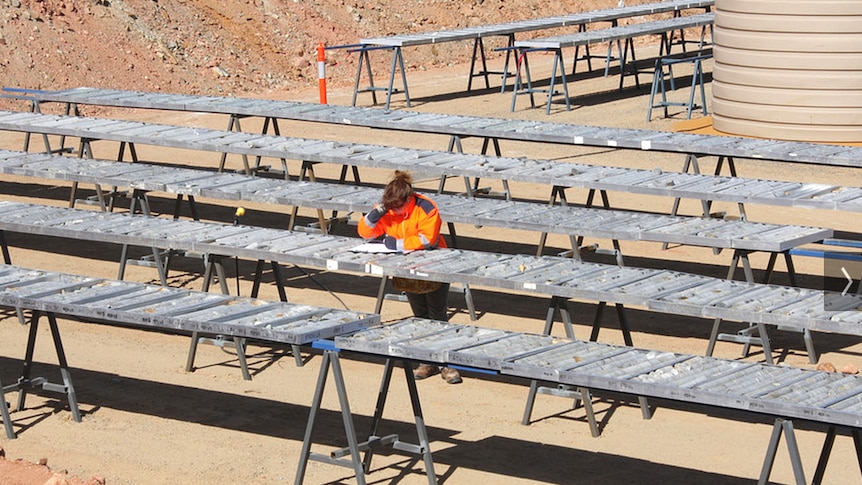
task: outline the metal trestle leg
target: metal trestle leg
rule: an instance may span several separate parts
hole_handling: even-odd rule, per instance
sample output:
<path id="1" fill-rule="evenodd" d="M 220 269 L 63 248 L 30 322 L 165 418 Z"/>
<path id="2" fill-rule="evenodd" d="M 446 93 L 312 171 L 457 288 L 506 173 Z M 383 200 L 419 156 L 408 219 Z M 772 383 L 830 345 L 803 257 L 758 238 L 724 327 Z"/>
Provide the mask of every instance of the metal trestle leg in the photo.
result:
<path id="1" fill-rule="evenodd" d="M 822 483 L 825 470 L 832 448 L 837 431 L 835 426 L 829 426 L 827 433 L 814 476 L 811 484 L 818 485 Z M 858 464 L 862 472 L 862 440 L 860 440 L 860 431 L 855 428 L 850 430 L 854 443 Z"/>
<path id="2" fill-rule="evenodd" d="M 434 485 L 438 482 L 434 471 L 432 455 L 422 413 L 412 367 L 408 361 L 402 361 L 415 419 L 416 428 L 419 445 L 401 442 L 397 435 L 376 436 L 382 416 L 391 379 L 393 360 L 387 358 L 372 425 L 372 433 L 366 441 L 359 442 L 357 437 L 349 404 L 338 352 L 333 349 L 326 349 L 323 354 L 320 371 L 305 433 L 295 480 L 296 485 L 303 484 L 307 464 L 309 460 L 327 463 L 353 469 L 359 485 L 366 484 L 365 475 L 370 468 L 373 448 L 381 446 L 391 446 L 395 449 L 421 455 L 424 461 L 428 483 Z M 330 368 L 332 369 L 339 400 L 344 428 L 348 444 L 347 447 L 325 454 L 311 452 L 312 437 L 316 420 L 319 412 Z M 359 455 L 364 452 L 364 457 Z"/>
<path id="3" fill-rule="evenodd" d="M 765 485 L 771 472 L 780 441 L 782 431 L 785 436 L 796 483 L 800 485 L 806 484 L 799 449 L 797 444 L 793 425 L 792 421 L 779 418 L 775 421 L 772 434 L 758 483 L 760 485 Z"/>
<path id="4" fill-rule="evenodd" d="M 0 381 L 0 418 L 2 418 L 7 438 L 11 440 L 17 438 L 13 428 L 8 407 L 8 404 L 5 399 L 5 391 L 2 384 L 2 381 Z"/>
<path id="5" fill-rule="evenodd" d="M 807 485 L 798 445 L 796 441 L 794 426 L 791 420 L 777 418 L 774 425 L 770 441 L 766 453 L 758 483 L 760 485 L 764 485 L 768 483 L 783 432 L 785 438 L 796 485 Z M 837 428 L 829 425 L 811 485 L 821 485 L 828 461 L 837 432 Z M 855 447 L 858 464 L 862 472 L 862 442 L 859 430 L 851 427 L 851 433 Z"/>

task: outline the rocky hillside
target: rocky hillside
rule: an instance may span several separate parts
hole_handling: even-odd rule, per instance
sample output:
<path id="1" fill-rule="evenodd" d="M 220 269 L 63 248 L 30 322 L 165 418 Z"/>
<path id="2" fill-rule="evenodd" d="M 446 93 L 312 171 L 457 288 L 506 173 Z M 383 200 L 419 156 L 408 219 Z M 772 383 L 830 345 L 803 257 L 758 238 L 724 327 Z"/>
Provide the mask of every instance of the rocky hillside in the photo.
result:
<path id="1" fill-rule="evenodd" d="M 321 42 L 329 46 L 352 44 L 364 37 L 446 29 L 524 19 L 616 6 L 616 0 L 151 0 L 0 0 L 0 69 L 3 86 L 54 89 L 83 85 L 213 95 L 239 95 L 317 85 L 317 46 Z M 423 49 L 421 55 L 411 55 L 408 70 L 431 69 L 436 66 L 468 61 L 472 49 L 469 43 L 449 43 Z M 339 48 L 327 52 L 327 83 L 352 83 L 358 55 Z M 384 70 L 389 63 L 388 55 L 373 56 Z"/>

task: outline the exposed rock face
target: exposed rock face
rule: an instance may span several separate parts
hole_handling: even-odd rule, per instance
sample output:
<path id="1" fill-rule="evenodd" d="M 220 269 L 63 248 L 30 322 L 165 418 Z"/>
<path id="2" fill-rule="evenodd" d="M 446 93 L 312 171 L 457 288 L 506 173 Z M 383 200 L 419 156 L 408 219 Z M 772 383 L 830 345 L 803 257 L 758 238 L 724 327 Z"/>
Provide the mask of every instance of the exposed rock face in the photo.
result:
<path id="1" fill-rule="evenodd" d="M 488 0 L 428 0 L 413 2 L 390 0 L 363 2 L 344 0 L 243 0 L 227 2 L 216 0 L 87 0 L 76 2 L 65 0 L 0 0 L 0 64 L 4 86 L 50 89 L 83 86 L 126 88 L 211 95 L 226 95 L 287 89 L 298 84 L 317 84 L 316 48 L 320 42 L 333 47 L 356 43 L 359 38 L 463 27 L 616 6 L 613 0 L 522 1 Z M 462 42 L 439 45 L 411 58 L 408 69 L 425 69 L 468 59 L 472 47 Z M 331 85 L 353 81 L 358 54 L 338 49 L 327 51 L 327 77 Z M 382 53 L 372 60 L 385 70 L 390 57 Z"/>

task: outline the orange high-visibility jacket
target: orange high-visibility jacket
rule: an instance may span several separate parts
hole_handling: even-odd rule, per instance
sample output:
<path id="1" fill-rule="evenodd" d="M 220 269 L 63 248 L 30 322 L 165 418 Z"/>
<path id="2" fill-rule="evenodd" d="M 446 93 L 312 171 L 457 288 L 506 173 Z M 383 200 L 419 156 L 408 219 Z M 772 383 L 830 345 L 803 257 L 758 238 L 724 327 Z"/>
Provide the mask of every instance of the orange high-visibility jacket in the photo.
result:
<path id="1" fill-rule="evenodd" d="M 365 239 L 371 239 L 386 235 L 394 237 L 398 242 L 398 248 L 407 251 L 448 247 L 440 232 L 442 225 L 442 220 L 439 214 L 437 206 L 431 199 L 415 192 L 410 198 L 400 214 L 392 210 L 388 210 L 374 225 L 370 225 L 365 217 L 359 220 L 358 234 Z"/>

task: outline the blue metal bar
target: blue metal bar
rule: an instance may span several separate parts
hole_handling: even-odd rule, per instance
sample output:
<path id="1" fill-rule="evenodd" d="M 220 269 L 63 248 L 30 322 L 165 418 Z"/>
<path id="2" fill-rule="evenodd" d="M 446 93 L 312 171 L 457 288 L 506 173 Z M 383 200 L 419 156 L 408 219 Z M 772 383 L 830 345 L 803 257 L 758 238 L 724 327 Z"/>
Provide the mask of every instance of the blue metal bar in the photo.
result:
<path id="1" fill-rule="evenodd" d="M 862 248 L 862 241 L 843 239 L 827 238 L 822 241 L 822 244 L 827 245 L 858 248 Z"/>
<path id="2" fill-rule="evenodd" d="M 370 47 L 364 44 L 358 44 L 353 48 L 349 48 L 348 52 L 363 52 L 375 50 L 389 50 L 396 48 L 393 46 L 372 46 Z"/>
<path id="3" fill-rule="evenodd" d="M 315 349 L 330 351 L 339 351 L 340 349 L 336 347 L 334 341 L 329 339 L 322 339 L 320 340 L 316 340 L 311 343 L 311 347 Z"/>
<path id="4" fill-rule="evenodd" d="M 826 259 L 846 260 L 851 261 L 862 261 L 862 254 L 841 252 L 835 251 L 818 250 L 810 249 L 796 248 L 790 250 L 790 255 L 801 256 L 819 257 Z"/>
<path id="5" fill-rule="evenodd" d="M 25 88 L 16 88 L 4 86 L 2 87 L 2 91 L 22 93 L 30 93 L 34 94 L 51 92 L 50 91 L 44 90 Z"/>

